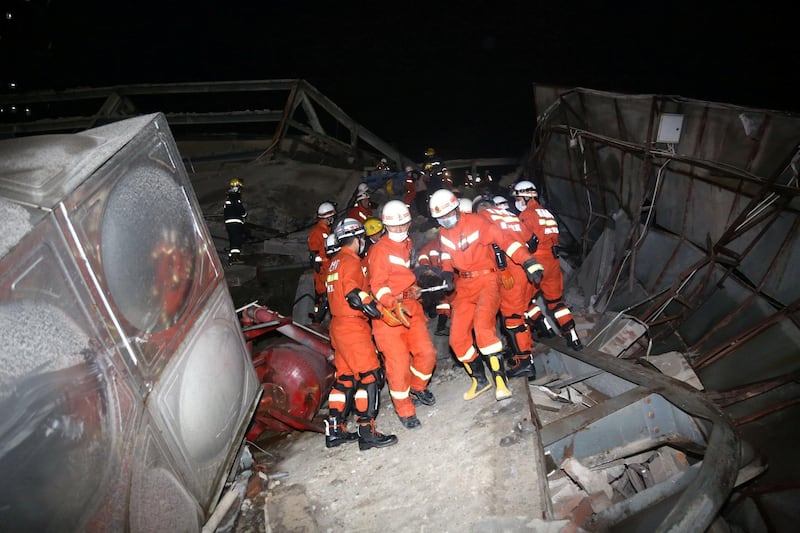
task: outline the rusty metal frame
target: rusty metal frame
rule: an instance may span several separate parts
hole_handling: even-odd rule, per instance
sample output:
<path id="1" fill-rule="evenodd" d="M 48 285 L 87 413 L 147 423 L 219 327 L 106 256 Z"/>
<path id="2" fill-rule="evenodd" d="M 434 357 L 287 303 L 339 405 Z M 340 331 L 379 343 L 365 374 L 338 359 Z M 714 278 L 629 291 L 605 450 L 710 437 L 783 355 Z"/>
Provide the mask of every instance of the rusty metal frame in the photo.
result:
<path id="1" fill-rule="evenodd" d="M 237 125 L 259 123 L 276 125 L 268 143 L 259 157 L 266 157 L 279 147 L 291 128 L 295 128 L 303 133 L 352 155 L 359 155 L 359 143 L 363 143 L 396 163 L 399 169 L 414 162 L 410 158 L 357 122 L 310 83 L 302 79 L 280 79 L 276 80 L 258 80 L 156 84 L 145 84 L 23 93 L 0 95 L 0 105 L 13 105 L 85 102 L 97 99 L 101 102 L 96 111 L 88 116 L 59 117 L 30 121 L 0 123 L 0 137 L 11 137 L 35 134 L 78 131 L 139 115 L 132 98 L 138 96 L 173 95 L 219 95 L 243 93 L 286 93 L 285 104 L 281 110 L 260 109 L 219 112 L 172 112 L 168 109 L 161 109 L 171 126 L 205 126 L 223 124 Z M 347 143 L 328 134 L 319 119 L 319 111 L 325 111 L 347 130 L 350 138 Z M 299 120 L 296 113 L 301 107 L 308 119 L 307 123 Z M 235 97 L 229 106 L 235 105 Z"/>
<path id="2" fill-rule="evenodd" d="M 569 348 L 563 338 L 540 340 L 556 351 L 639 386 L 624 397 L 624 402 L 633 402 L 648 391 L 662 396 L 681 411 L 710 423 L 706 450 L 699 470 L 681 486 L 682 490 L 678 499 L 656 531 L 703 531 L 712 523 L 734 486 L 740 462 L 740 441 L 731 421 L 720 408 L 698 391 L 687 385 L 643 366 L 636 365 L 629 361 L 618 359 L 586 346 L 580 352 Z M 624 503 L 616 505 L 624 508 L 613 520 L 620 521 L 632 515 L 635 509 L 626 507 Z M 541 435 L 549 435 L 554 432 L 544 427 Z M 605 521 L 604 527 L 614 524 Z"/>

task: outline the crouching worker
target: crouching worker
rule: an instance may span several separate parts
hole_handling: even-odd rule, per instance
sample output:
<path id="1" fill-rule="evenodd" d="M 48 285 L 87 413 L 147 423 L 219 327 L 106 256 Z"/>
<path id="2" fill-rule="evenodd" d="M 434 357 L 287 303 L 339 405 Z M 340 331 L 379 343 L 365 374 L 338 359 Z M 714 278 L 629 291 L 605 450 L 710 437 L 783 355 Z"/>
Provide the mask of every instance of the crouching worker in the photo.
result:
<path id="1" fill-rule="evenodd" d="M 371 333 L 370 318 L 377 318 L 381 316 L 376 303 L 369 294 L 366 278 L 359 254 L 363 252 L 366 237 L 363 226 L 357 220 L 346 218 L 336 225 L 334 232 L 341 248 L 329 266 L 326 281 L 326 289 L 332 317 L 329 330 L 333 349 L 336 378 L 328 398 L 329 415 L 325 422 L 326 447 L 330 448 L 358 440 L 360 450 L 393 445 L 398 441 L 396 435 L 383 435 L 376 430 L 376 422 L 379 406 L 379 395 L 378 378 L 380 366 Z M 351 433 L 346 430 L 345 421 L 352 409 L 356 413 L 359 432 Z"/>

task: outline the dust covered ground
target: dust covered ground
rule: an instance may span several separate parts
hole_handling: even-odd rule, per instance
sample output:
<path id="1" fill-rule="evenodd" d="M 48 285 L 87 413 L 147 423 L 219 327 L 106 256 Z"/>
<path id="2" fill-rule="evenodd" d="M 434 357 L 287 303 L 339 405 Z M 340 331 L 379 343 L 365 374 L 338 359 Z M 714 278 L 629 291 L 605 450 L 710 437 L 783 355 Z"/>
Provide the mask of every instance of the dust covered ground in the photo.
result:
<path id="1" fill-rule="evenodd" d="M 269 472 L 287 476 L 271 482 L 264 495 L 270 528 L 274 531 L 379 531 L 415 532 L 436 531 L 542 531 L 544 507 L 541 491 L 543 477 L 534 426 L 531 421 L 526 390 L 529 384 L 523 377 L 511 380 L 514 397 L 499 403 L 491 391 L 467 403 L 462 397 L 469 384 L 466 372 L 447 358 L 440 358 L 430 387 L 438 399 L 435 406 L 418 406 L 417 413 L 423 425 L 411 431 L 402 427 L 392 407 L 386 387 L 382 392 L 378 427 L 381 432 L 397 434 L 399 443 L 386 448 L 360 451 L 356 443 L 325 449 L 324 435 L 308 432 L 292 432 L 274 441 L 263 451 L 254 450 L 256 459 L 267 463 Z M 237 531 L 263 531 L 264 511 L 253 504 L 251 524 L 242 514 Z"/>

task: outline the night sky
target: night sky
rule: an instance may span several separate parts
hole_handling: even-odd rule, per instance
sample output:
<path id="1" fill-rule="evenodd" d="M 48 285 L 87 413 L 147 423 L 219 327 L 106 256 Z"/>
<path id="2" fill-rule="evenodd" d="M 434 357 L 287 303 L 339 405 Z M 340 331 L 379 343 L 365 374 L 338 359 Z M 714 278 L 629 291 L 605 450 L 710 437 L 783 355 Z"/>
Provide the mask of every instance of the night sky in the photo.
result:
<path id="1" fill-rule="evenodd" d="M 115 2 L 93 3 L 63 0 L 6 0 L 0 38 L 3 90 L 14 80 L 18 91 L 140 83 L 295 78 L 305 78 L 360 123 L 413 158 L 432 145 L 443 158 L 517 156 L 529 147 L 534 120 L 532 82 L 624 92 L 669 94 L 741 105 L 800 112 L 796 88 L 800 51 L 796 36 L 794 8 L 767 9 L 764 2 L 685 2 L 647 1 L 618 3 L 565 1 L 475 2 L 311 2 L 295 1 L 159 2 Z"/>

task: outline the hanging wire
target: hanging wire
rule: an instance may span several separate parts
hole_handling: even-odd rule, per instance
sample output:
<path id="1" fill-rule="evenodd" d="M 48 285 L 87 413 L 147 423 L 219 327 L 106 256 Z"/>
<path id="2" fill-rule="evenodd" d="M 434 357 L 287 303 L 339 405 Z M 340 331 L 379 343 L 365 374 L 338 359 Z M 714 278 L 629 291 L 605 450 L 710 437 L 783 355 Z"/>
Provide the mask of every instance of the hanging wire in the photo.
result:
<path id="1" fill-rule="evenodd" d="M 644 227 L 638 240 L 627 250 L 618 270 L 607 300 L 610 301 L 614 293 L 624 267 L 633 250 L 637 248 L 646 234 L 656 203 L 662 175 L 667 165 L 671 160 L 667 159 L 659 168 L 656 175 L 656 181 L 653 194 L 653 200 L 644 224 Z"/>

